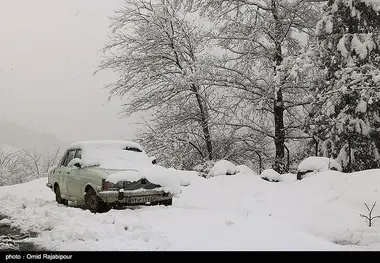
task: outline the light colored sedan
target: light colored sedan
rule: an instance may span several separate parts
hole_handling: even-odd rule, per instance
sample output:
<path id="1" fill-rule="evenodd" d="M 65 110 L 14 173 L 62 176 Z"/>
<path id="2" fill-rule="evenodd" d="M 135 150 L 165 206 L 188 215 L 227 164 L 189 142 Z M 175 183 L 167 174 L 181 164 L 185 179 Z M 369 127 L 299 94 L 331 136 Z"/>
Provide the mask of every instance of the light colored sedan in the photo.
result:
<path id="1" fill-rule="evenodd" d="M 52 189 L 55 194 L 56 201 L 60 204 L 67 204 L 69 200 L 75 202 L 81 205 L 85 205 L 92 213 L 101 212 L 107 212 L 112 206 L 153 204 L 172 205 L 173 194 L 167 186 L 165 174 L 165 169 L 155 164 L 155 159 L 148 156 L 139 144 L 127 141 L 85 141 L 72 144 L 64 153 L 58 165 L 54 166 L 49 170 L 47 186 Z"/>

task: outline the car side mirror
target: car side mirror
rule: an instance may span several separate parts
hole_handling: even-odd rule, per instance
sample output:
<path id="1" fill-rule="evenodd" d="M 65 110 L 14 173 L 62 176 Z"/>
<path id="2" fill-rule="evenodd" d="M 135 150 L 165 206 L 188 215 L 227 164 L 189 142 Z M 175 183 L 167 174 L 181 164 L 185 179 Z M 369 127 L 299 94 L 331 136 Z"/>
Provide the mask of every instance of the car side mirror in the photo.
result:
<path id="1" fill-rule="evenodd" d="M 48 172 L 48 176 L 49 175 L 53 174 L 58 167 L 57 165 L 53 165 L 53 166 L 49 168 L 47 174 Z"/>
<path id="2" fill-rule="evenodd" d="M 68 167 L 74 167 L 81 168 L 82 166 L 82 160 L 78 158 L 75 158 L 73 159 L 69 162 Z"/>

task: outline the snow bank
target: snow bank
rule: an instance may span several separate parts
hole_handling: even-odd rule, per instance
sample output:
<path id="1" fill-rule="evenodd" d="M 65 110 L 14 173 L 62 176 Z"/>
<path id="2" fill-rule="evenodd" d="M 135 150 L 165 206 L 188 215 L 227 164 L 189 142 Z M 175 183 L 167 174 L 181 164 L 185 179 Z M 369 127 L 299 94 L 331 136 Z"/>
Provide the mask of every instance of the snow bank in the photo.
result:
<path id="1" fill-rule="evenodd" d="M 292 173 L 284 173 L 286 174 L 281 174 L 281 178 L 284 179 L 281 181 L 288 183 L 292 183 L 296 181 L 297 181 L 297 175 Z"/>
<path id="2" fill-rule="evenodd" d="M 207 176 L 207 178 L 222 175 L 232 175 L 236 174 L 237 170 L 235 165 L 229 161 L 225 160 L 220 160 L 216 162 L 213 167 L 210 171 Z"/>
<path id="3" fill-rule="evenodd" d="M 181 186 L 186 186 L 190 185 L 192 181 L 197 180 L 201 180 L 205 178 L 201 177 L 201 176 L 200 172 L 194 171 L 177 170 L 174 168 L 167 168 L 170 170 L 174 172 L 175 172 L 176 176 L 179 177 Z"/>
<path id="4" fill-rule="evenodd" d="M 280 174 L 274 170 L 272 169 L 267 169 L 263 171 L 260 176 L 263 179 L 272 182 L 281 182 L 282 180 L 282 178 Z"/>
<path id="5" fill-rule="evenodd" d="M 12 226 L 40 233 L 38 237 L 27 240 L 34 242 L 48 250 L 75 251 L 81 250 L 104 251 L 149 251 L 166 250 L 191 251 L 204 250 L 275 251 L 281 250 L 290 251 L 363 250 L 380 251 L 380 219 L 374 220 L 372 228 L 359 214 L 367 214 L 364 202 L 371 207 L 375 200 L 379 202 L 373 211 L 373 215 L 379 215 L 380 170 L 369 170 L 348 175 L 337 171 L 325 171 L 309 179 L 288 183 L 270 184 L 259 177 L 246 174 L 235 176 L 218 176 L 210 180 L 199 178 L 184 188 L 180 198 L 174 198 L 172 207 L 158 206 L 119 210 L 113 210 L 103 214 L 93 214 L 88 211 L 76 207 L 70 202 L 68 207 L 56 204 L 53 192 L 45 186 L 46 178 L 38 179 L 27 183 L 11 186 L 0 187 L 0 214 L 8 216 Z"/>
<path id="6" fill-rule="evenodd" d="M 236 168 L 236 173 L 244 174 L 248 173 L 246 174 L 255 174 L 253 175 L 257 174 L 250 168 L 246 165 L 237 165 Z"/>
<path id="7" fill-rule="evenodd" d="M 177 172 L 158 165 L 150 165 L 150 167 L 141 167 L 137 170 L 130 169 L 114 173 L 107 176 L 106 181 L 113 183 L 117 183 L 119 181 L 127 181 L 134 182 L 139 180 L 145 178 L 151 183 L 160 185 L 160 186 L 164 187 L 164 191 L 172 193 L 175 197 L 179 197 L 181 189 L 180 178 Z"/>
<path id="8" fill-rule="evenodd" d="M 252 221 L 258 222 L 262 216 L 274 224 L 286 225 L 288 229 L 299 230 L 322 238 L 326 240 L 340 245 L 336 250 L 380 250 L 380 220 L 379 218 L 370 229 L 365 219 L 359 216 L 359 213 L 367 214 L 364 202 L 371 206 L 376 199 L 378 203 L 373 212 L 375 216 L 380 214 L 379 198 L 380 186 L 380 170 L 370 170 L 356 173 L 346 174 L 336 171 L 325 171 L 307 180 L 295 181 L 295 175 L 288 174 L 292 177 L 292 182 L 273 184 L 268 183 L 258 177 L 245 175 L 237 176 L 220 176 L 204 182 L 197 182 L 184 190 L 179 200 L 181 207 L 225 210 L 228 206 L 240 211 L 240 216 Z M 204 193 L 207 198 L 201 199 L 195 193 Z M 286 243 L 292 243 L 294 239 L 290 238 Z M 253 228 L 247 228 L 247 232 L 251 232 Z M 312 249 L 318 250 L 318 245 Z M 296 242 L 291 247 L 297 246 Z"/>
<path id="9" fill-rule="evenodd" d="M 338 171 L 342 171 L 342 169 L 338 162 L 333 159 L 325 157 L 320 157 L 312 156 L 305 159 L 299 164 L 298 169 L 299 172 L 304 172 L 311 171 L 320 172 L 334 169 Z"/>

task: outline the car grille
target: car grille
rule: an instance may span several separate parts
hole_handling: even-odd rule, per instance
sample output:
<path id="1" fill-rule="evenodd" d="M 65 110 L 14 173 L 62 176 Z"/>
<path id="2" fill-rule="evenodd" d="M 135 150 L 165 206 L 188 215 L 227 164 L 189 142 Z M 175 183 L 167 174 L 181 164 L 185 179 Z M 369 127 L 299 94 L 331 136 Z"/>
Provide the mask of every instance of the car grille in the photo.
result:
<path id="1" fill-rule="evenodd" d="M 162 186 L 155 184 L 154 184 L 148 181 L 148 180 L 144 178 L 134 182 L 124 182 L 123 185 L 123 189 L 126 190 L 134 190 L 143 188 L 144 189 L 154 189 Z"/>

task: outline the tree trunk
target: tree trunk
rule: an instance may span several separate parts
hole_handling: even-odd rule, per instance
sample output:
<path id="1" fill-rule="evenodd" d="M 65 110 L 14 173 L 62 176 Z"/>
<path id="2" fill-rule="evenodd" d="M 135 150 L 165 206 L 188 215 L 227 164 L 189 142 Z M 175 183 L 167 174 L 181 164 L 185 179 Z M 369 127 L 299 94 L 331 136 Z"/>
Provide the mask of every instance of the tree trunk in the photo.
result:
<path id="1" fill-rule="evenodd" d="M 275 170 L 279 173 L 283 173 L 285 170 L 284 159 L 285 153 L 284 148 L 285 150 L 285 141 L 284 122 L 283 118 L 284 112 L 282 92 L 279 88 L 274 104 L 274 108 L 275 130 L 275 142 L 276 154 L 274 166 L 274 170 Z"/>
<path id="2" fill-rule="evenodd" d="M 205 141 L 206 145 L 208 159 L 211 160 L 213 159 L 213 150 L 211 137 L 208 118 L 209 118 L 207 109 L 202 100 L 202 98 L 199 93 L 199 89 L 194 85 L 192 85 L 192 88 L 195 94 L 200 112 L 200 118 L 201 118 L 200 122 L 204 136 Z"/>
<path id="3" fill-rule="evenodd" d="M 285 168 L 285 172 L 289 172 L 290 164 L 290 152 L 287 146 L 285 145 L 284 144 L 287 155 L 287 159 L 285 160 L 287 160 Z"/>
<path id="4" fill-rule="evenodd" d="M 262 158 L 261 154 L 257 151 L 255 151 L 259 158 L 259 174 L 261 174 L 262 170 Z"/>
<path id="5" fill-rule="evenodd" d="M 319 147 L 319 143 L 317 139 L 313 136 L 313 139 L 315 143 L 315 156 L 316 156 L 320 155 L 318 153 L 319 148 L 317 147 Z"/>
<path id="6" fill-rule="evenodd" d="M 211 137 L 209 125 L 208 112 L 206 106 L 205 106 L 201 96 L 199 93 L 199 89 L 195 84 L 191 84 L 191 88 L 193 91 L 196 97 L 197 102 L 200 112 L 200 123 L 203 132 L 207 150 L 207 155 L 209 160 L 213 160 L 213 153 Z M 171 42 L 171 47 L 173 50 L 176 62 L 177 65 L 179 69 L 183 70 L 183 68 L 179 60 L 179 57 L 177 51 L 176 52 L 174 41 L 170 34 L 168 36 Z M 171 24 L 170 22 L 171 26 L 172 35 L 174 35 L 174 30 L 172 22 Z M 192 59 L 195 63 L 195 59 L 193 56 Z"/>
<path id="7" fill-rule="evenodd" d="M 284 119 L 284 107 L 283 96 L 281 86 L 275 88 L 274 111 L 275 141 L 275 145 L 276 153 L 274 165 L 273 169 L 280 173 L 285 172 L 284 158 L 285 154 L 285 142 Z M 274 38 L 275 42 L 275 52 L 273 57 L 276 67 L 280 65 L 283 59 L 282 54 L 281 37 L 282 39 L 282 24 L 278 14 L 278 10 L 276 0 L 272 0 L 272 15 L 275 22 L 275 34 Z M 276 84 L 280 85 L 280 83 Z M 276 75 L 276 68 L 275 73 Z"/>
<path id="8" fill-rule="evenodd" d="M 352 164 L 351 149 L 351 141 L 349 138 L 348 143 L 348 158 L 349 158 L 348 162 L 348 166 L 347 168 L 348 172 L 350 172 L 351 174 L 352 170 Z"/>

